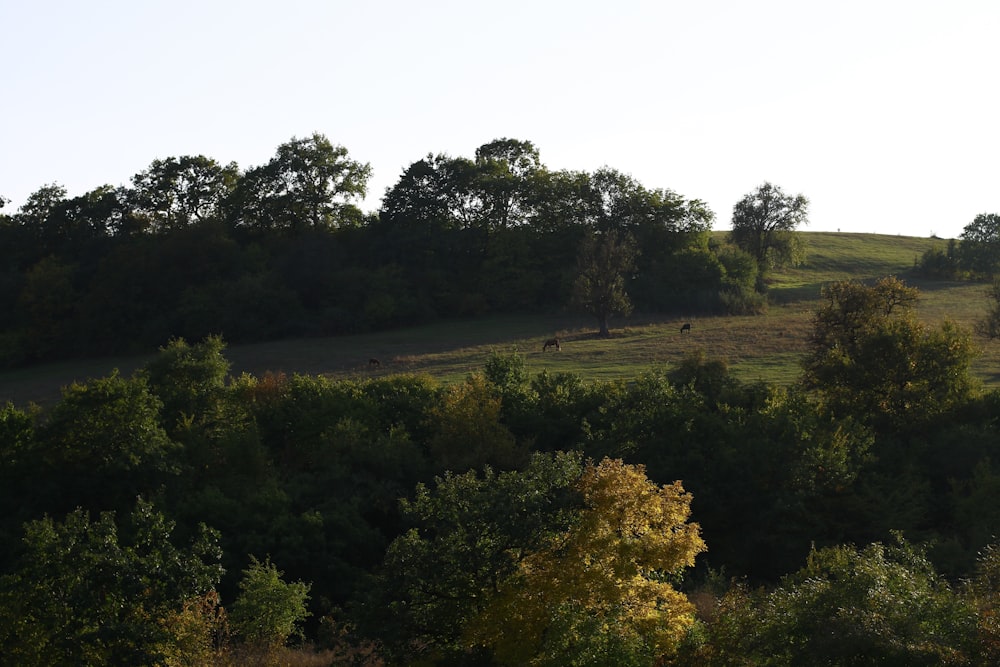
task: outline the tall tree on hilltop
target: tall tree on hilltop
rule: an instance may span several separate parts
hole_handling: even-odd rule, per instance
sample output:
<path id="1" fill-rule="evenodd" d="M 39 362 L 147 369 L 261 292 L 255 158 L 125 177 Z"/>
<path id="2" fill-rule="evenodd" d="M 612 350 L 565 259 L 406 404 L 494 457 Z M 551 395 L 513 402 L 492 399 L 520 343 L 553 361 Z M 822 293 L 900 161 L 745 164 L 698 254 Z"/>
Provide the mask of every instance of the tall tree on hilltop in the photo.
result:
<path id="1" fill-rule="evenodd" d="M 730 238 L 735 245 L 752 255 L 757 261 L 763 276 L 766 267 L 794 263 L 800 250 L 800 242 L 794 232 L 808 221 L 808 199 L 801 194 L 787 195 L 777 186 L 766 182 L 753 192 L 746 195 L 734 207 Z"/>
<path id="2" fill-rule="evenodd" d="M 155 231 L 170 231 L 220 216 L 222 207 L 234 188 L 238 177 L 238 166 L 234 163 L 224 166 L 211 159 L 200 155 L 165 158 L 154 160 L 149 167 L 132 178 L 133 187 L 130 198 L 136 215 L 146 220 L 148 227 Z"/>
<path id="3" fill-rule="evenodd" d="M 476 226 L 479 216 L 479 207 L 474 196 L 475 164 L 466 158 L 454 158 L 443 154 L 429 155 L 413 163 L 404 171 L 396 185 L 388 189 L 383 200 L 380 220 L 397 228 L 401 227 L 424 229 L 464 229 Z"/>
<path id="4" fill-rule="evenodd" d="M 492 228 L 502 229 L 528 220 L 533 178 L 542 170 L 538 149 L 530 142 L 504 138 L 495 140 L 478 147 L 475 160 L 478 185 L 484 205 L 484 212 Z"/>
<path id="5" fill-rule="evenodd" d="M 978 214 L 973 221 L 964 228 L 959 246 L 959 254 L 962 267 L 980 275 L 990 277 L 996 275 L 1000 269 L 1000 214 Z"/>
<path id="6" fill-rule="evenodd" d="M 362 217 L 360 210 L 350 202 L 365 196 L 372 167 L 349 158 L 347 148 L 333 144 L 323 134 L 315 133 L 306 139 L 294 138 L 278 147 L 276 155 L 265 165 L 253 168 L 246 172 L 238 183 L 232 204 L 236 224 L 259 230 L 294 230 L 302 228 L 332 228 L 359 224 Z"/>

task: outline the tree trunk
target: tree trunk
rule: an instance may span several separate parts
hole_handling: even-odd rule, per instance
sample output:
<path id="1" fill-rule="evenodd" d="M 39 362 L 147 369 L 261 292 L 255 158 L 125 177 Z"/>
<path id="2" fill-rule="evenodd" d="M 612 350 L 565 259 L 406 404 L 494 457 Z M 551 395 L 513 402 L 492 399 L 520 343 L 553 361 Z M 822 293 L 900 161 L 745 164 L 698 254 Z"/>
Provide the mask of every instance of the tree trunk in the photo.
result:
<path id="1" fill-rule="evenodd" d="M 608 326 L 608 315 L 603 315 L 598 318 L 600 327 L 599 336 L 603 338 L 610 338 L 610 332 Z"/>

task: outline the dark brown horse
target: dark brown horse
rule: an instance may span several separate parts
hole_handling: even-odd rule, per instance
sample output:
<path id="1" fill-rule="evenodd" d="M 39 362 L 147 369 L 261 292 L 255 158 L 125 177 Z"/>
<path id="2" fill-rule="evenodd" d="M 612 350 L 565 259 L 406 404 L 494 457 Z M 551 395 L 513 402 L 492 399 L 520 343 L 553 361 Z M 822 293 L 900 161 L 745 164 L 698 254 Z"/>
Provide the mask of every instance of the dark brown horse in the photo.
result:
<path id="1" fill-rule="evenodd" d="M 543 352 L 547 351 L 548 347 L 555 347 L 556 351 L 561 351 L 560 342 L 558 338 L 552 338 L 545 341 L 543 345 Z"/>
<path id="2" fill-rule="evenodd" d="M 689 334 L 691 331 L 691 324 L 689 323 L 685 323 L 681 326 L 680 331 L 680 333 L 688 332 Z"/>
<path id="3" fill-rule="evenodd" d="M 379 360 L 376 358 L 369 358 L 368 363 L 369 367 L 377 368 L 381 365 Z"/>

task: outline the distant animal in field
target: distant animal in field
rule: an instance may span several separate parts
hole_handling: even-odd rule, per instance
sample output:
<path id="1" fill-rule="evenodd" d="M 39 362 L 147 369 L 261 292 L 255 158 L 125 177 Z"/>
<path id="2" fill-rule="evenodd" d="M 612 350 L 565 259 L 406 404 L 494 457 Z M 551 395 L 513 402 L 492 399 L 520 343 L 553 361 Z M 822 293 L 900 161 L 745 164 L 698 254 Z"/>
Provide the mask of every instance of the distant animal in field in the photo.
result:
<path id="1" fill-rule="evenodd" d="M 381 365 L 379 359 L 375 358 L 371 358 L 368 360 L 368 364 L 370 368 L 379 368 Z"/>
<path id="2" fill-rule="evenodd" d="M 690 333 L 691 331 L 691 324 L 689 323 L 684 323 L 680 328 L 680 333 L 686 333 L 684 332 Z"/>
<path id="3" fill-rule="evenodd" d="M 547 351 L 548 347 L 554 347 L 557 351 L 561 351 L 560 342 L 558 338 L 552 338 L 545 341 L 543 345 L 543 352 Z"/>

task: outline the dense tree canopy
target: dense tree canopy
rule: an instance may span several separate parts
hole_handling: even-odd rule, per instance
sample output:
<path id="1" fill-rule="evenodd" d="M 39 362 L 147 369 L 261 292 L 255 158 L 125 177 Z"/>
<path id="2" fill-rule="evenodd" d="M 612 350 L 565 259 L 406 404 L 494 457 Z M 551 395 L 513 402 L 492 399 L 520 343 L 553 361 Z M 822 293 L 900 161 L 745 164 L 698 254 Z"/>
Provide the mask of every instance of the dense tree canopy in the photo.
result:
<path id="1" fill-rule="evenodd" d="M 631 237 L 642 250 L 630 271 L 628 293 L 635 308 L 644 312 L 711 310 L 754 311 L 745 296 L 756 280 L 756 267 L 708 244 L 713 214 L 704 203 L 664 188 L 651 188 L 608 166 L 593 172 L 549 171 L 532 142 L 504 137 L 481 145 L 472 157 L 432 154 L 411 164 L 385 193 L 379 211 L 365 214 L 356 205 L 366 194 L 372 169 L 319 133 L 282 143 L 268 163 L 243 169 L 199 154 L 159 158 L 134 175 L 127 187 L 104 186 L 74 198 L 59 184 L 44 185 L 14 214 L 0 216 L 0 365 L 13 366 L 73 357 L 153 351 L 175 336 L 196 340 L 217 333 L 236 343 L 291 336 L 353 333 L 432 320 L 491 313 L 556 312 L 569 308 L 579 271 L 578 250 L 588 236 Z"/>
<path id="2" fill-rule="evenodd" d="M 933 665 L 962 664 L 977 651 L 977 621 L 972 607 L 941 578 L 923 553 L 905 542 L 897 545 L 872 544 L 862 549 L 840 546 L 810 552 L 805 568 L 784 578 L 777 589 L 758 596 L 749 609 L 743 592 L 736 588 L 722 604 L 722 620 L 717 627 L 724 635 L 715 643 L 724 655 L 716 657 L 718 664 L 762 664 L 785 665 L 817 664 L 834 665 Z"/>
<path id="3" fill-rule="evenodd" d="M 690 499 L 678 483 L 659 487 L 647 478 L 642 468 L 611 460 L 584 464 L 578 456 L 558 454 L 553 457 L 536 455 L 525 470 L 495 474 L 491 469 L 438 479 L 434 488 L 419 487 L 416 500 L 403 506 L 417 525 L 389 546 L 382 584 L 391 614 L 410 629 L 406 642 L 396 645 L 401 657 L 438 656 L 488 649 L 504 664 L 578 664 L 656 659 L 671 652 L 693 620 L 693 607 L 662 576 L 692 566 L 696 555 L 705 549 L 697 524 L 688 523 Z M 417 646 L 410 643 L 416 635 L 422 638 Z M 372 614 L 381 607 L 373 601 Z"/>
<path id="4" fill-rule="evenodd" d="M 222 574 L 216 533 L 203 527 L 191 545 L 179 549 L 171 540 L 175 525 L 148 503 L 139 501 L 127 522 L 119 524 L 114 513 L 102 513 L 94 520 L 83 510 L 75 510 L 59 522 L 46 517 L 26 525 L 22 565 L 14 572 L 0 576 L 0 643 L 4 647 L 1 663 L 7 665 L 106 664 L 162 664 L 163 653 L 181 639 L 165 622 L 186 603 L 214 589 Z"/>
<path id="5" fill-rule="evenodd" d="M 994 664 L 1000 654 L 998 552 L 997 392 L 980 393 L 970 378 L 971 338 L 953 323 L 931 328 L 916 319 L 917 292 L 896 279 L 829 284 L 817 306 L 801 381 L 786 387 L 737 380 L 722 361 L 697 352 L 673 367 L 644 369 L 625 381 L 588 381 L 572 373 L 530 373 L 521 355 L 495 353 L 465 379 L 445 386 L 424 375 L 379 375 L 350 379 L 272 373 L 231 377 L 223 341 L 362 331 L 461 315 L 561 311 L 577 292 L 647 312 L 724 309 L 753 313 L 764 301 L 752 288 L 806 212 L 804 203 L 769 185 L 746 199 L 747 219 L 779 210 L 775 236 L 743 249 L 709 239 L 712 214 L 700 201 L 648 187 L 609 167 L 593 173 L 548 170 L 531 142 L 502 138 L 483 145 L 470 157 L 430 156 L 409 166 L 372 216 L 356 209 L 370 170 L 319 134 L 284 144 L 270 163 L 244 170 L 197 155 L 156 160 L 126 187 L 103 186 L 73 198 L 58 184 L 43 186 L 18 213 L 0 216 L 0 363 L 11 365 L 114 352 L 149 353 L 151 361 L 129 378 L 119 372 L 71 384 L 51 406 L 0 407 L 0 664 L 247 664 L 279 662 L 289 640 L 328 651 L 316 661 L 369 658 L 372 664 L 866 664 Z"/>
<path id="6" fill-rule="evenodd" d="M 875 655 L 942 664 L 990 664 L 997 654 L 995 548 L 990 546 L 1000 526 L 995 394 L 953 393 L 928 417 L 874 411 L 864 402 L 834 401 L 822 391 L 739 382 L 720 361 L 694 355 L 673 369 L 650 369 L 625 382 L 586 382 L 572 374 L 528 374 L 519 354 L 493 354 L 479 373 L 449 387 L 414 375 L 345 380 L 303 376 L 229 377 L 221 338 L 194 343 L 174 340 L 132 378 L 114 374 L 69 387 L 59 403 L 43 409 L 0 409 L 0 632 L 19 665 L 90 660 L 86 656 L 128 656 L 130 664 L 273 661 L 298 632 L 330 651 L 400 662 L 526 664 L 733 664 L 741 655 L 788 665 L 836 660 L 845 665 Z M 816 318 L 831 341 L 851 330 L 861 339 L 902 314 L 914 294 L 891 280 L 878 288 L 842 286 L 844 309 L 821 305 Z M 920 540 L 914 549 L 882 548 L 896 530 Z M 908 400 L 917 405 L 940 388 L 915 383 Z M 928 341 L 901 336 L 895 343 L 914 355 Z M 943 360 L 957 378 L 964 372 L 961 359 Z"/>

